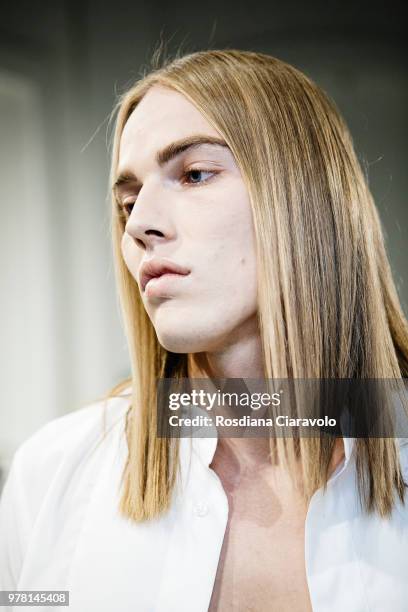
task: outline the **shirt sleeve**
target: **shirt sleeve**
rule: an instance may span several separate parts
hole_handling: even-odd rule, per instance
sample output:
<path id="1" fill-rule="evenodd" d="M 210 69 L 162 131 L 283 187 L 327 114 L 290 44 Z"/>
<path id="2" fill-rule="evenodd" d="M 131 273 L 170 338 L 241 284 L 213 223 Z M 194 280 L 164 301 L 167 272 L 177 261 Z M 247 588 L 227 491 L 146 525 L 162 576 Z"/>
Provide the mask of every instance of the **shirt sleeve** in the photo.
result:
<path id="1" fill-rule="evenodd" d="M 74 473 L 79 477 L 91 450 L 103 439 L 105 422 L 107 429 L 123 419 L 128 407 L 128 402 L 120 398 L 109 403 L 110 409 L 105 420 L 105 402 L 97 402 L 57 418 L 47 423 L 20 445 L 14 455 L 0 499 L 0 590 L 19 590 L 26 569 L 25 564 L 32 540 L 36 537 L 38 525 L 37 519 L 42 510 L 47 511 L 46 499 L 51 487 L 55 496 L 56 482 L 60 491 L 64 478 L 70 480 Z M 61 515 L 65 509 L 59 508 Z M 55 505 L 61 503 L 55 499 Z M 53 513 L 49 520 L 53 520 Z"/>
<path id="2" fill-rule="evenodd" d="M 21 478 L 20 454 L 18 450 L 13 459 L 8 476 L 5 483 L 0 500 L 0 590 L 16 590 L 22 568 L 30 530 L 30 524 L 24 488 Z"/>

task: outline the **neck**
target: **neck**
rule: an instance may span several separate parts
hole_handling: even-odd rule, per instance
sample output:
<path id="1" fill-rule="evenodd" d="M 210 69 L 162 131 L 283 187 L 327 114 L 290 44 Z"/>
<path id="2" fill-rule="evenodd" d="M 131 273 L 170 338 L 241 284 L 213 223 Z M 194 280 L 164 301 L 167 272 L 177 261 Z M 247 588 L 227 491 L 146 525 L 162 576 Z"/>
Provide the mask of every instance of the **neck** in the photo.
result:
<path id="1" fill-rule="evenodd" d="M 218 348 L 212 351 L 188 354 L 188 377 L 193 378 L 265 378 L 261 339 L 258 324 L 257 317 L 252 317 L 245 322 L 232 336 Z"/>
<path id="2" fill-rule="evenodd" d="M 221 348 L 216 351 L 188 354 L 188 376 L 192 379 L 197 378 L 214 379 L 214 392 L 217 384 L 215 379 L 236 378 L 246 378 L 261 379 L 265 377 L 260 334 L 255 320 L 251 320 L 242 326 L 232 341 L 228 342 Z M 258 469 L 263 465 L 270 464 L 269 453 L 269 438 L 227 438 L 219 437 L 213 464 L 222 465 L 228 470 L 238 474 L 249 469 Z"/>
<path id="3" fill-rule="evenodd" d="M 263 379 L 265 375 L 262 352 L 261 340 L 259 332 L 248 333 L 248 329 L 253 332 L 250 325 L 242 329 L 235 339 L 216 351 L 188 354 L 188 378 L 204 378 L 208 379 L 225 378 L 246 378 Z M 257 473 L 261 469 L 267 468 L 273 464 L 270 455 L 270 449 L 269 438 L 225 438 L 219 437 L 215 454 L 211 466 L 219 473 L 228 472 L 233 480 L 243 474 Z M 344 457 L 344 446 L 342 438 L 336 440 L 329 468 L 329 475 L 334 471 L 339 463 Z M 214 391 L 216 384 L 214 380 Z"/>

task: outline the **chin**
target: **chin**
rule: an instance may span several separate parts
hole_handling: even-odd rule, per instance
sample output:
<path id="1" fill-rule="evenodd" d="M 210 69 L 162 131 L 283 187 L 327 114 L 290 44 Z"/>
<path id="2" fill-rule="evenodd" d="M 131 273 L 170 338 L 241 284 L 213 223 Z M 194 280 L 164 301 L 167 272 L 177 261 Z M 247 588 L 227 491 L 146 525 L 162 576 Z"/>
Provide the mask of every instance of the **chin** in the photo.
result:
<path id="1" fill-rule="evenodd" d="M 151 320 L 156 332 L 157 339 L 161 346 L 167 350 L 174 353 L 190 353 L 209 352 L 221 350 L 236 326 L 232 324 L 233 316 L 227 321 L 218 317 L 213 319 L 206 317 L 204 312 L 200 312 L 198 316 L 192 316 L 191 309 L 168 308 L 157 313 Z"/>
<path id="2" fill-rule="evenodd" d="M 171 333 L 157 333 L 157 338 L 162 347 L 173 353 L 191 353 L 200 352 L 208 349 L 203 347 L 207 347 L 207 343 L 201 342 L 196 338 L 189 337 L 185 332 L 178 334 L 173 332 Z"/>
<path id="3" fill-rule="evenodd" d="M 219 342 L 219 338 L 214 336 L 214 332 L 203 330 L 197 331 L 197 326 L 191 323 L 184 322 L 183 326 L 179 324 L 171 326 L 171 329 L 156 328 L 156 332 L 157 338 L 162 347 L 171 352 L 176 353 L 188 353 L 207 352 L 215 349 Z"/>

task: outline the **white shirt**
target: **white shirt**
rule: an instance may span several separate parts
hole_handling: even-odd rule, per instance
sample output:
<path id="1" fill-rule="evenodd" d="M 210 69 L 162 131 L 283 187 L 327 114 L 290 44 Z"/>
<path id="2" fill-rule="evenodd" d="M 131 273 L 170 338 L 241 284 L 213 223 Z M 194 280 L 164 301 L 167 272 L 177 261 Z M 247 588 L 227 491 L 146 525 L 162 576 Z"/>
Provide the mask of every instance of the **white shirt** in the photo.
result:
<path id="1" fill-rule="evenodd" d="M 228 516 L 228 500 L 218 477 L 209 466 L 217 445 L 217 438 L 180 439 L 181 479 L 170 511 L 166 516 L 147 523 L 136 524 L 121 517 L 118 511 L 120 480 L 127 453 L 124 429 L 128 399 L 121 397 L 108 400 L 106 415 L 107 435 L 103 438 L 103 403 L 96 403 L 48 423 L 22 445 L 15 455 L 0 505 L 0 590 L 70 590 L 70 612 L 207 612 L 213 588 Z M 308 585 L 314 612 L 406 612 L 408 608 L 408 506 L 397 504 L 390 519 L 385 520 L 362 513 L 356 491 L 353 440 L 345 438 L 345 460 L 331 477 L 325 494 L 319 489 L 310 500 L 305 527 L 305 561 Z M 408 482 L 408 439 L 400 439 L 399 444 L 404 479 Z M 31 609 L 48 611 L 55 608 L 39 606 Z"/>

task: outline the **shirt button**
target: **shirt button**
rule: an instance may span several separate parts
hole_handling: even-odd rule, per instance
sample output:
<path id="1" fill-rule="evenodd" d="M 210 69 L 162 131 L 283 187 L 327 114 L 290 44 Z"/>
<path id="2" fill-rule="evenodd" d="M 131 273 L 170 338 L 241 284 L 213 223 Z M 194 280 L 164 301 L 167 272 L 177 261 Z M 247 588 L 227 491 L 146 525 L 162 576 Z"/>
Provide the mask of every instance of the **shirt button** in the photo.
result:
<path id="1" fill-rule="evenodd" d="M 203 517 L 207 515 L 209 511 L 209 509 L 208 505 L 204 502 L 198 502 L 194 504 L 194 513 L 196 516 Z"/>

